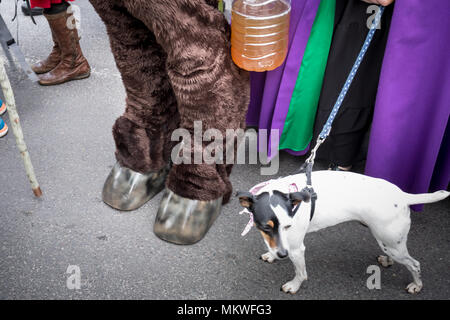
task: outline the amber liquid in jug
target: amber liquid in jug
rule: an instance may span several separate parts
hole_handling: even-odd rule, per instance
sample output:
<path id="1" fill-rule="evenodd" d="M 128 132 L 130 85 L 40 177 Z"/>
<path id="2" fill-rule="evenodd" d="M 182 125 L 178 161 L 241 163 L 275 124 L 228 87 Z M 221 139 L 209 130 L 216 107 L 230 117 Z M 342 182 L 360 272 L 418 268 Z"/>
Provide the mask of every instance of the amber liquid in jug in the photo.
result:
<path id="1" fill-rule="evenodd" d="M 260 72 L 273 70 L 282 65 L 286 57 L 288 49 L 288 44 L 290 16 L 291 9 L 290 0 L 234 0 L 232 8 L 232 36 L 231 40 L 233 61 L 241 68 L 250 71 L 255 71 Z"/>

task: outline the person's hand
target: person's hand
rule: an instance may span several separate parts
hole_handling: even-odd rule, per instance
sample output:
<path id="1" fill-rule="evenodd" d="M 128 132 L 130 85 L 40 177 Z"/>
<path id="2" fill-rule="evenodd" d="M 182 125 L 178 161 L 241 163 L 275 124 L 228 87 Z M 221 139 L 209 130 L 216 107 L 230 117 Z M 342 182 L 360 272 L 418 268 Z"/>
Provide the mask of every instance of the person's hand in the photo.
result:
<path id="1" fill-rule="evenodd" d="M 395 1 L 393 0 L 361 0 L 367 3 L 382 5 L 383 6 L 387 6 L 393 3 Z"/>

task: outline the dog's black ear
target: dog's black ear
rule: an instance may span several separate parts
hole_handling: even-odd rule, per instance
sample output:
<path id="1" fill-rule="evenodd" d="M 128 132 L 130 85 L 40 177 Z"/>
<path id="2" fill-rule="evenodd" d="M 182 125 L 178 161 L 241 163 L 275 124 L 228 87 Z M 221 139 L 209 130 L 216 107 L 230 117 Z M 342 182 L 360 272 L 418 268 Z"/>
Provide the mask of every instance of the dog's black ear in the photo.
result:
<path id="1" fill-rule="evenodd" d="M 254 196 L 252 193 L 248 192 L 238 192 L 237 191 L 236 196 L 239 197 L 240 204 L 242 207 L 249 208 L 253 205 L 254 201 Z"/>
<path id="2" fill-rule="evenodd" d="M 311 196 L 308 192 L 302 191 L 300 192 L 290 193 L 289 197 L 292 202 L 293 205 L 295 206 L 299 204 L 299 203 L 303 201 L 307 203 L 311 200 Z"/>

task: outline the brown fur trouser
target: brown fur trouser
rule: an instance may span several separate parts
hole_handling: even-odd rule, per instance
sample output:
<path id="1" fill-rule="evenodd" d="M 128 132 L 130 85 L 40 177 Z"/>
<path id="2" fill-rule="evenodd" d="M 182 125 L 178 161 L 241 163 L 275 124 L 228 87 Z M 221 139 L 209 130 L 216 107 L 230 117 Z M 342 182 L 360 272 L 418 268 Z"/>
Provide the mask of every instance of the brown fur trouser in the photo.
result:
<path id="1" fill-rule="evenodd" d="M 117 150 L 116 157 L 121 165 L 142 173 L 159 170 L 169 162 L 172 149 L 177 142 L 171 142 L 171 134 L 175 128 L 186 128 L 193 136 L 194 121 L 202 121 L 203 131 L 211 128 L 220 130 L 225 138 L 225 130 L 244 128 L 246 111 L 249 101 L 249 76 L 247 72 L 238 69 L 231 60 L 229 35 L 229 27 L 221 12 L 216 9 L 217 0 L 89 0 L 105 23 L 110 39 L 111 47 L 127 93 L 126 111 L 115 123 L 113 130 Z M 229 179 L 232 164 L 175 164 L 171 169 L 166 186 L 177 194 L 187 198 L 201 200 L 212 200 L 223 196 L 225 204 L 229 199 L 232 189 Z"/>

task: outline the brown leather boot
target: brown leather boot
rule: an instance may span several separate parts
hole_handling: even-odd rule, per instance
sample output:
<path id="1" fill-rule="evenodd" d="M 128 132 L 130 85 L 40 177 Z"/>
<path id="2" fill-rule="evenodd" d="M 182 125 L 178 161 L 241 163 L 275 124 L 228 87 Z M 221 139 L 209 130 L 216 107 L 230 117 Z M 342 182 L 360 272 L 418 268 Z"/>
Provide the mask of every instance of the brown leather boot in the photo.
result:
<path id="1" fill-rule="evenodd" d="M 68 81 L 82 79 L 86 78 L 90 76 L 90 67 L 81 50 L 77 28 L 69 29 L 66 22 L 71 18 L 72 13 L 62 12 L 62 13 L 51 15 L 45 15 L 49 23 L 51 29 L 54 33 L 61 51 L 61 61 L 56 67 L 47 73 L 40 75 L 40 79 L 39 83 L 42 85 L 55 85 L 64 83 Z"/>
<path id="2" fill-rule="evenodd" d="M 38 62 L 31 66 L 32 70 L 37 74 L 41 74 L 46 73 L 54 69 L 61 61 L 61 50 L 59 46 L 58 42 L 53 31 L 52 32 L 52 36 L 54 44 L 53 48 L 49 56 L 44 60 Z"/>

